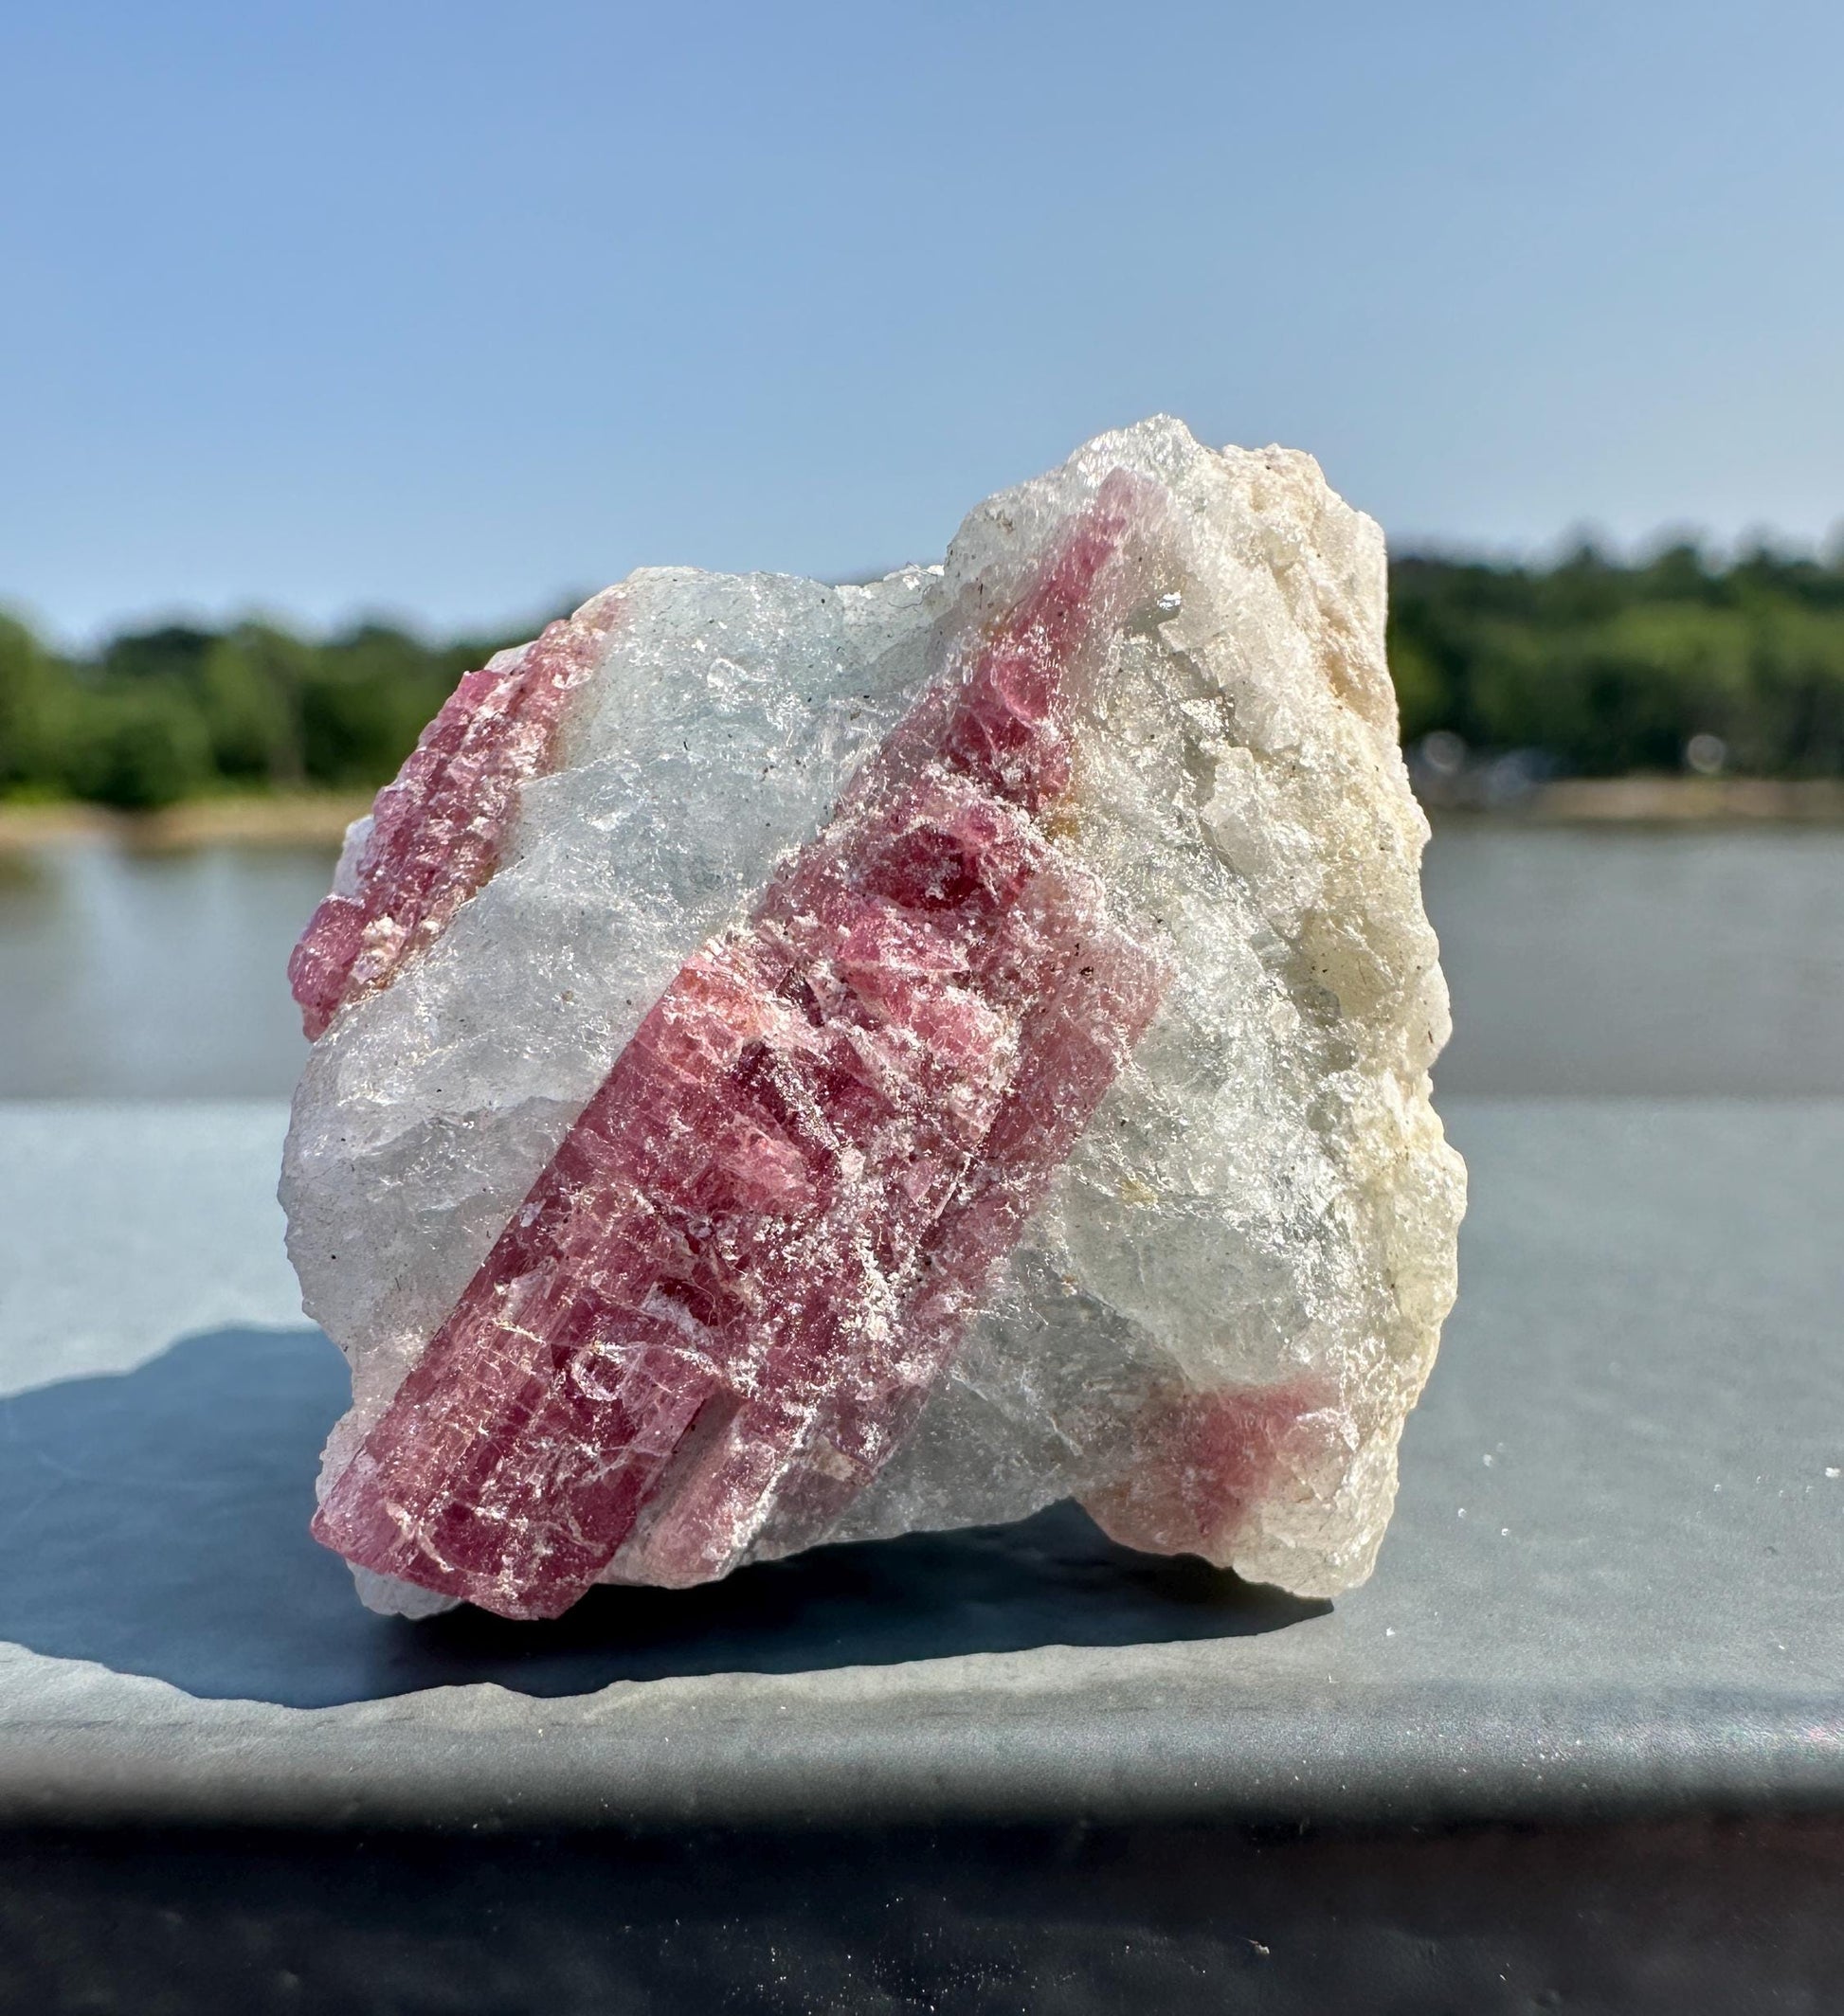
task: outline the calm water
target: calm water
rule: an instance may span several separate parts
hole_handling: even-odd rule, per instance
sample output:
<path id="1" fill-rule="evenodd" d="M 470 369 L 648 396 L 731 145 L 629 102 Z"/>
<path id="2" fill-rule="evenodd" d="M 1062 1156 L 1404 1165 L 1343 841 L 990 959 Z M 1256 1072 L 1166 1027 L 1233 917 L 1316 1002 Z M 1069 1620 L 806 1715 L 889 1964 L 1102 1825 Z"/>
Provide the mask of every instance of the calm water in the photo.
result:
<path id="1" fill-rule="evenodd" d="M 1440 1089 L 1463 1094 L 1584 1093 L 1786 1095 L 1844 1092 L 1844 829 L 1771 828 L 1707 833 L 1443 825 L 1427 855 L 1425 890 L 1454 996 L 1455 1038 L 1437 1071 Z"/>
<path id="2" fill-rule="evenodd" d="M 284 979 L 287 952 L 331 879 L 333 851 L 225 848 L 143 856 L 91 842 L 0 857 L 0 1096 L 274 1094 L 290 1089 L 305 1049 Z"/>
<path id="3" fill-rule="evenodd" d="M 1439 1070 L 1440 1088 L 1453 1093 L 1844 1093 L 1844 831 L 1779 829 L 1686 835 L 1447 823 L 1428 854 L 1426 889 L 1455 996 L 1455 1038 Z M 88 844 L 0 860 L 0 1096 L 279 1094 L 289 1089 L 304 1051 L 283 977 L 287 950 L 330 877 L 331 852 L 218 848 L 173 855 L 136 855 Z"/>

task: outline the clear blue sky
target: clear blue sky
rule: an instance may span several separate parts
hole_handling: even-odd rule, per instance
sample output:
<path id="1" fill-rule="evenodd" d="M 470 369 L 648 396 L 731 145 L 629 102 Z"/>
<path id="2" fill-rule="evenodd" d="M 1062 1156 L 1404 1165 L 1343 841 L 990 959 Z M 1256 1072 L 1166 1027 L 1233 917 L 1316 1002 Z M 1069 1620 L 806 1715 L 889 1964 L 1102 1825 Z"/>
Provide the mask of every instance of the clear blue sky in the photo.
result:
<path id="1" fill-rule="evenodd" d="M 69 638 L 154 611 L 265 606 L 315 622 L 385 607 L 440 625 L 510 619 L 652 561 L 844 574 L 936 553 L 966 507 L 1107 426 L 1166 408 L 1209 439 L 1302 445 L 1401 542 L 1535 547 L 1585 521 L 1630 541 L 1667 522 L 1817 539 L 1844 513 L 1844 15 L 1837 0 L 1224 4 L 701 4 L 45 0 L 0 15 L 0 595 Z"/>

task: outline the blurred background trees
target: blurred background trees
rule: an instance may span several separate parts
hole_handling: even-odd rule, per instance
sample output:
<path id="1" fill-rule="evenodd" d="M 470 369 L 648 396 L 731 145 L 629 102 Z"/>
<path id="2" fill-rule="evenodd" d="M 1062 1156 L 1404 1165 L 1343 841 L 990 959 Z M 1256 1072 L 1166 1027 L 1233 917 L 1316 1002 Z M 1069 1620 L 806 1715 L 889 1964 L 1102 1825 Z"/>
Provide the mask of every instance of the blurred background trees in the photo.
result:
<path id="1" fill-rule="evenodd" d="M 18 621 L 0 615 L 0 797 L 74 798 L 138 811 L 222 790 L 371 786 L 388 780 L 461 675 L 513 639 L 476 639 L 431 644 L 384 623 L 367 622 L 325 640 L 308 641 L 266 622 L 245 621 L 221 632 L 175 624 L 118 636 L 92 657 L 67 657 L 51 653 Z"/>
<path id="2" fill-rule="evenodd" d="M 1584 545 L 1549 567 L 1409 555 L 1392 564 L 1390 653 L 1407 743 L 1439 732 L 1445 747 L 1482 756 L 1521 750 L 1546 774 L 1606 775 L 1719 768 L 1768 778 L 1844 775 L 1844 554 L 1826 560 L 1753 550 L 1722 565 L 1687 544 L 1629 566 Z M 389 779 L 460 675 L 512 639 L 479 638 L 433 643 L 375 621 L 316 641 L 253 621 L 220 631 L 175 623 L 118 636 L 90 657 L 59 656 L 17 621 L 0 615 L 0 797 L 70 797 L 140 810 L 219 790 L 371 787 Z"/>
<path id="3" fill-rule="evenodd" d="M 1755 776 L 1830 776 L 1844 773 L 1844 565 L 1755 550 L 1724 567 L 1682 544 L 1636 566 L 1618 565 L 1585 545 L 1547 569 L 1409 556 L 1392 566 L 1390 647 L 1407 742 L 1443 730 L 1478 751 L 1530 749 L 1556 771 L 1591 776 L 1716 766 Z"/>

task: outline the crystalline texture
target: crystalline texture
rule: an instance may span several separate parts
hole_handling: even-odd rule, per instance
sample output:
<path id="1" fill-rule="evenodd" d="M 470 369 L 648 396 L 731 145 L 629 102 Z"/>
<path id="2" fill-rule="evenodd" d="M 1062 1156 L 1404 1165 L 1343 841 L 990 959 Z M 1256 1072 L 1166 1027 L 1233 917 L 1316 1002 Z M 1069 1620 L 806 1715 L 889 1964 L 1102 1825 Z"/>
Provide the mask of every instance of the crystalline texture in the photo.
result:
<path id="1" fill-rule="evenodd" d="M 1196 1551 L 1304 1591 L 1336 1591 L 1367 1574 L 1393 1495 L 1395 1444 L 1450 1303 L 1462 1177 L 1426 1101 L 1446 1005 L 1415 876 L 1425 829 L 1405 786 L 1382 648 L 1382 543 L 1297 455 L 1203 451 L 1173 421 L 1096 441 L 1061 471 L 984 506 L 938 568 L 842 591 L 774 578 L 644 572 L 589 606 L 531 720 L 471 685 L 444 711 L 450 744 L 485 759 L 412 757 L 399 794 L 432 809 L 375 826 L 350 894 L 379 924 L 362 985 L 306 989 L 331 1017 L 298 1094 L 283 1189 L 308 1305 L 353 1359 L 355 1409 L 330 1444 L 317 1530 L 354 1560 L 369 1601 L 408 1610 L 461 1595 L 517 1615 L 554 1613 L 595 1579 L 689 1582 L 811 1541 L 1010 1517 L 1071 1493 L 1130 1544 Z"/>
<path id="2" fill-rule="evenodd" d="M 424 733 L 398 778 L 379 794 L 372 815 L 356 828 L 348 848 L 349 887 L 337 887 L 320 905 L 290 959 L 289 979 L 309 1039 L 318 1038 L 343 1002 L 387 984 L 405 962 L 435 941 L 460 906 L 492 874 L 523 783 L 547 766 L 558 722 L 571 689 L 598 663 L 619 605 L 613 593 L 588 605 L 570 621 L 552 623 L 538 639 L 465 676 Z"/>
<path id="3" fill-rule="evenodd" d="M 644 1518 L 625 1571 L 673 1584 L 719 1576 L 739 1559 L 779 1502 L 837 1510 L 858 1494 L 905 1431 L 1029 1215 L 1158 1003 L 1160 964 L 1110 926 L 1094 878 L 1059 860 L 1035 821 L 1068 787 L 1067 684 L 1105 603 L 1101 580 L 1128 531 L 1134 487 L 1116 477 L 966 671 L 930 692 L 858 780 L 839 818 L 773 878 L 750 926 L 705 945 L 652 1009 L 380 1421 L 331 1488 L 315 1532 L 358 1564 L 514 1615 L 555 1615 L 583 1593 Z"/>

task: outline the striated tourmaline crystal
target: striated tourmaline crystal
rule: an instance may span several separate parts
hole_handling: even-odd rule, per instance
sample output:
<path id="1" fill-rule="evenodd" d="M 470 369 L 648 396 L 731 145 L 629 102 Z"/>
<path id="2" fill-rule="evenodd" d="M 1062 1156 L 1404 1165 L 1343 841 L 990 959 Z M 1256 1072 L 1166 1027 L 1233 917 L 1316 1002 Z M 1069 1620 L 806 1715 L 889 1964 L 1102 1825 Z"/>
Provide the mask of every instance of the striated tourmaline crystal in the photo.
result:
<path id="1" fill-rule="evenodd" d="M 557 1614 L 592 1584 L 633 1533 L 626 1572 L 676 1584 L 720 1576 L 740 1559 L 777 1505 L 841 1509 L 876 1472 L 908 1427 L 1029 1215 L 1158 1004 L 1161 963 L 1111 926 L 1099 886 L 1048 845 L 1038 822 L 1068 789 L 1068 690 L 1109 601 L 1104 579 L 1130 526 L 1135 486 L 1113 477 L 1019 603 L 917 707 L 857 779 L 838 818 L 773 877 L 750 924 L 703 946 L 651 1010 L 379 1422 L 329 1490 L 314 1530 L 357 1564 L 515 1616 Z"/>
<path id="2" fill-rule="evenodd" d="M 395 781 L 379 793 L 372 813 L 349 835 L 341 882 L 320 904 L 289 961 L 289 979 L 309 1039 L 319 1037 L 343 1001 L 389 983 L 404 962 L 434 942 L 460 906 L 490 876 L 517 807 L 520 785 L 548 766 L 555 731 L 571 689 L 599 663 L 619 609 L 619 592 L 610 591 L 529 644 L 465 676 L 427 728 Z"/>
<path id="3" fill-rule="evenodd" d="M 992 1520 L 1073 1494 L 1130 1545 L 1196 1552 L 1306 1592 L 1335 1592 L 1368 1573 L 1393 1497 L 1395 1445 L 1449 1305 L 1463 1178 L 1428 1105 L 1427 1069 L 1446 1032 L 1445 998 L 1416 878 L 1425 828 L 1405 785 L 1382 650 L 1382 542 L 1298 455 L 1204 451 L 1173 421 L 1096 441 L 1060 471 L 983 506 L 940 567 L 841 590 L 780 578 L 644 571 L 458 692 L 354 849 L 359 871 L 310 927 L 296 971 L 316 1045 L 298 1097 L 283 1188 L 308 1305 L 353 1359 L 355 1408 L 330 1444 L 316 1532 L 354 1562 L 369 1601 L 410 1611 L 462 1597 L 513 1615 L 554 1615 L 597 1579 L 690 1583 L 815 1540 Z"/>

